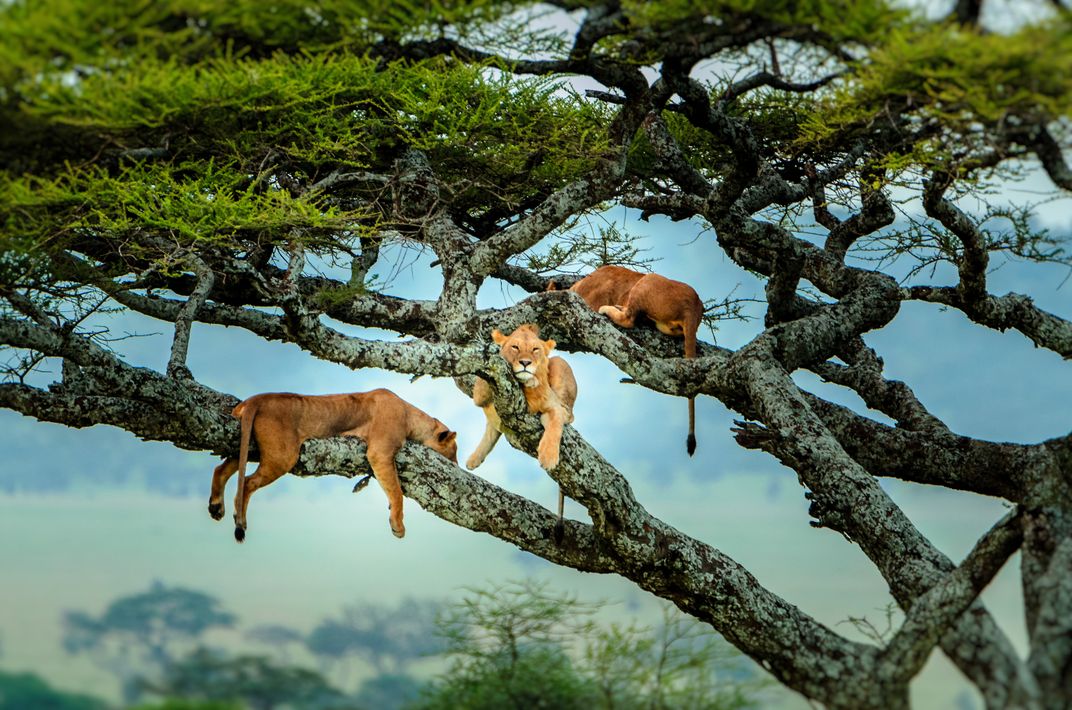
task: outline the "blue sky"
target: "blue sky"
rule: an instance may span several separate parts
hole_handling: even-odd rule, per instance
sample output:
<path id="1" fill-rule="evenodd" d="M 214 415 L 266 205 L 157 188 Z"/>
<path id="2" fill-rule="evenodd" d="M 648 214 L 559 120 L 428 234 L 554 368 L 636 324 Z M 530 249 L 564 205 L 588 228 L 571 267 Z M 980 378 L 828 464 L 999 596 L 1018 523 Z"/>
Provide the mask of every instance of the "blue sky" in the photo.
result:
<path id="1" fill-rule="evenodd" d="M 0 447 L 8 456 L 0 477 L 0 568 L 0 668 L 37 671 L 63 687 L 101 693 L 115 692 L 110 680 L 84 661 L 66 658 L 58 646 L 60 613 L 73 608 L 96 614 L 114 597 L 145 590 L 156 579 L 206 591 L 221 598 L 246 627 L 277 622 L 305 631 L 351 602 L 458 595 L 462 586 L 532 576 L 587 597 L 616 600 L 605 614 L 656 619 L 657 600 L 622 580 L 556 568 L 489 536 L 451 527 L 407 500 L 407 537 L 399 542 L 389 533 L 385 498 L 377 486 L 353 496 L 347 479 L 284 479 L 258 494 L 250 509 L 250 541 L 236 546 L 228 524 L 211 521 L 205 509 L 213 456 L 142 441 L 115 429 L 71 430 L 0 411 Z M 729 430 L 734 414 L 709 397 L 697 400 L 697 455 L 685 456 L 686 402 L 618 382 L 621 373 L 595 356 L 567 354 L 580 385 L 575 426 L 627 476 L 642 504 L 672 525 L 719 548 L 750 569 L 763 584 L 840 632 L 856 636 L 848 618 L 865 616 L 879 624 L 889 599 L 884 582 L 860 552 L 836 533 L 809 528 L 806 502 L 794 474 L 768 456 L 736 447 Z M 1072 431 L 1072 376 L 1068 364 L 1014 332 L 1001 334 L 974 325 L 958 313 L 927 304 L 906 304 L 892 325 L 865 338 L 885 360 L 887 376 L 908 381 L 924 404 L 959 433 L 1000 441 L 1035 441 Z M 463 462 L 482 434 L 484 417 L 449 381 L 346 368 L 313 360 L 294 346 L 266 343 L 240 330 L 197 326 L 191 342 L 189 366 L 200 382 L 243 398 L 261 391 L 340 392 L 389 387 L 459 431 L 459 457 Z M 621 208 L 605 216 L 640 237 L 658 260 L 655 270 L 693 285 L 703 298 L 763 296 L 762 284 L 734 265 L 698 225 L 657 220 L 645 224 Z M 1005 510 L 1000 502 L 973 495 L 889 481 L 883 485 L 926 535 L 956 561 Z M 990 280 L 991 293 L 1028 292 L 1042 308 L 1072 318 L 1072 285 L 1066 268 L 1007 262 L 998 256 Z M 558 490 L 533 459 L 512 450 L 503 439 L 477 473 L 552 508 Z M 912 691 L 929 706 L 978 701 L 945 658 L 934 657 Z M 1015 559 L 983 595 L 1000 623 L 1022 649 L 1024 636 Z M 131 318 L 122 327 L 157 334 L 118 343 L 131 362 L 162 369 L 167 358 L 171 329 Z M 407 254 L 389 283 L 388 293 L 421 298 L 435 297 L 436 279 L 425 258 Z M 761 329 L 760 320 L 726 323 L 716 335 L 720 345 L 739 348 Z M 1050 204 L 1041 215 L 1042 224 L 1067 236 L 1071 227 L 1067 202 Z M 488 284 L 480 294 L 481 306 L 505 306 L 524 296 L 512 288 Z M 864 411 L 854 395 L 798 373 L 803 386 Z M 910 282 L 948 283 L 953 272 L 942 269 L 935 278 Z M 788 694 L 778 701 L 785 707 L 806 707 Z M 571 503 L 566 514 L 583 518 L 584 510 Z"/>

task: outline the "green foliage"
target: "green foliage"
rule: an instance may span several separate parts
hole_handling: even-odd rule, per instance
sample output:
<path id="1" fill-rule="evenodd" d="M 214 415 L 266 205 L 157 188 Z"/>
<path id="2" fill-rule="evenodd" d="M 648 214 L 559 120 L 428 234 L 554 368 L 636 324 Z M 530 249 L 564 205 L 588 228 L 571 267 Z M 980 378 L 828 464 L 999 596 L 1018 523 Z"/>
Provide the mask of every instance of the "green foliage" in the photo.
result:
<path id="1" fill-rule="evenodd" d="M 244 704 L 234 701 L 198 700 L 175 699 L 171 698 L 156 703 L 142 703 L 132 707 L 128 710 L 246 710 Z"/>
<path id="2" fill-rule="evenodd" d="M 358 24 L 404 21 L 376 3 L 338 3 L 306 13 L 303 3 L 251 4 L 56 1 L 32 6 L 22 3 L 0 7 L 0 20 L 21 40 L 16 52 L 24 66 L 23 78 L 2 75 L 7 106 L 0 108 L 0 206 L 0 240 L 21 239 L 40 251 L 66 244 L 73 235 L 128 239 L 135 228 L 184 243 L 239 237 L 281 244 L 295 227 L 336 233 L 376 227 L 376 218 L 356 202 L 329 201 L 314 190 L 293 190 L 293 184 L 309 186 L 333 170 L 371 170 L 390 177 L 397 154 L 409 147 L 426 151 L 442 181 L 452 186 L 451 202 L 460 215 L 509 214 L 526 202 L 549 193 L 588 168 L 606 146 L 605 110 L 566 91 L 561 79 L 520 78 L 489 65 L 467 65 L 446 58 L 388 63 L 336 44 L 303 43 L 302 53 L 241 51 L 230 32 L 280 37 L 272 23 L 295 22 L 296 38 L 309 29 L 302 21 L 345 15 Z M 475 2 L 422 5 L 423 17 L 495 18 L 507 5 Z M 188 45 L 205 32 L 216 50 L 180 55 L 171 49 Z M 62 18 L 66 30 L 52 33 L 54 18 Z"/>
<path id="3" fill-rule="evenodd" d="M 185 63 L 226 52 L 264 56 L 274 51 L 305 52 L 346 49 L 361 53 L 367 46 L 387 38 L 398 40 L 436 38 L 449 26 L 464 37 L 475 28 L 501 19 L 515 5 L 495 0 L 439 0 L 432 2 L 408 0 L 323 0 L 312 7 L 302 0 L 287 0 L 270 3 L 242 0 L 220 3 L 209 0 L 119 0 L 103 3 L 74 0 L 13 0 L 0 14 L 0 31 L 6 39 L 2 49 L 3 85 L 10 85 L 12 76 L 33 77 L 43 70 L 55 67 L 62 71 L 132 58 L 171 57 Z"/>
<path id="4" fill-rule="evenodd" d="M 200 647 L 184 658 L 168 666 L 160 680 L 145 683 L 146 688 L 154 694 L 176 699 L 222 703 L 232 703 L 257 710 L 267 710 L 277 707 L 289 707 L 313 710 L 344 710 L 358 707 L 339 691 L 333 688 L 316 672 L 303 668 L 279 665 L 262 656 L 248 656 L 228 657 Z"/>
<path id="5" fill-rule="evenodd" d="M 234 245 L 234 238 L 299 227 L 308 235 L 319 229 L 334 229 L 349 223 L 334 208 L 320 209 L 308 197 L 294 197 L 280 189 L 261 190 L 234 166 L 217 166 L 210 162 L 203 165 L 136 164 L 120 168 L 114 175 L 101 168 L 72 168 L 69 172 L 53 179 L 28 176 L 17 178 L 0 176 L 0 193 L 8 197 L 0 212 L 12 232 L 53 248 L 67 245 L 71 240 L 103 234 L 126 239 L 146 229 L 162 236 L 171 244 L 203 248 L 217 244 Z"/>
<path id="6" fill-rule="evenodd" d="M 36 85 L 33 98 L 20 108 L 25 117 L 108 136 L 114 147 L 168 146 L 160 150 L 170 156 L 245 162 L 245 169 L 255 174 L 285 159 L 296 161 L 310 171 L 323 164 L 354 167 L 384 167 L 381 151 L 406 145 L 444 154 L 436 163 L 461 150 L 495 173 L 522 169 L 538 150 L 559 169 L 587 165 L 604 140 L 599 124 L 601 112 L 561 92 L 561 82 L 538 79 L 521 80 L 489 68 L 436 60 L 382 67 L 373 59 L 346 55 L 296 56 L 277 54 L 259 61 L 229 57 L 208 60 L 192 68 L 169 60 L 145 60 L 135 65 L 94 72 L 74 83 L 55 73 Z M 14 144 L 11 152 L 27 147 Z"/>
<path id="7" fill-rule="evenodd" d="M 0 671 L 0 710 L 86 710 L 103 710 L 109 706 L 103 701 L 86 695 L 62 692 L 53 688 L 39 677 L 29 673 L 12 673 Z"/>
<path id="8" fill-rule="evenodd" d="M 917 118 L 916 126 L 930 126 L 930 130 L 918 130 L 919 139 L 888 158 L 883 166 L 898 172 L 912 166 L 956 168 L 956 156 L 986 137 L 983 128 L 996 128 L 1011 120 L 1015 123 L 1044 123 L 1072 112 L 1072 37 L 1067 18 L 1058 18 L 1047 23 L 1026 26 L 1011 35 L 981 34 L 949 24 L 902 28 L 889 33 L 884 43 L 867 56 L 852 76 L 815 107 L 801 126 L 798 145 L 816 147 L 850 143 L 883 128 L 892 128 L 887 119 L 904 110 Z"/>
<path id="9" fill-rule="evenodd" d="M 674 0 L 656 3 L 639 0 L 630 0 L 622 3 L 635 22 L 658 26 L 703 22 L 706 18 L 713 22 L 738 22 L 746 18 L 756 19 L 788 26 L 801 26 L 814 29 L 834 42 L 845 41 L 868 43 L 880 38 L 893 27 L 907 21 L 910 16 L 906 10 L 885 0 L 718 0 L 714 2 L 698 0 Z"/>
<path id="10" fill-rule="evenodd" d="M 612 625 L 595 633 L 585 650 L 584 667 L 588 676 L 594 678 L 600 693 L 599 707 L 622 710 L 648 708 L 688 708 L 692 710 L 735 710 L 754 707 L 769 681 L 756 675 L 749 662 L 705 625 L 666 606 L 663 610 L 662 624 L 656 629 L 630 625 Z"/>
<path id="11" fill-rule="evenodd" d="M 297 0 L 282 3 L 119 0 L 111 4 L 84 0 L 0 3 L 0 33 L 15 40 L 0 47 L 0 247 L 7 255 L 0 265 L 0 284 L 15 284 L 32 265 L 47 270 L 51 252 L 93 240 L 92 253 L 122 254 L 165 273 L 186 267 L 185 251 L 219 247 L 239 255 L 296 241 L 328 257 L 350 254 L 352 240 L 380 227 L 376 204 L 396 199 L 389 184 L 397 157 L 409 147 L 425 151 L 450 194 L 451 208 L 460 216 L 495 223 L 589 169 L 606 145 L 605 108 L 580 99 L 558 78 L 519 78 L 491 64 L 467 64 L 442 56 L 420 61 L 387 61 L 368 52 L 375 43 L 449 37 L 471 38 L 489 48 L 506 41 L 512 51 L 555 46 L 546 34 L 527 30 L 528 16 L 514 4 L 485 0 L 418 2 L 334 0 L 313 5 Z M 382 177 L 347 200 L 311 188 L 324 177 L 346 171 L 370 171 Z M 178 249 L 161 253 L 161 242 Z"/>
<path id="12" fill-rule="evenodd" d="M 593 620 L 599 604 L 584 604 L 572 596 L 549 593 L 543 585 L 526 582 L 473 590 L 440 619 L 440 627 L 448 642 L 452 666 L 426 689 L 420 700 L 411 706 L 414 710 L 518 708 L 561 708 L 650 709 L 679 708 L 725 710 L 752 707 L 766 682 L 758 679 L 752 667 L 733 649 L 707 627 L 667 607 L 660 629 L 618 625 L 602 626 Z"/>
<path id="13" fill-rule="evenodd" d="M 582 677 L 574 668 L 571 660 L 562 649 L 551 646 L 527 646 L 519 649 L 516 655 L 501 653 L 487 656 L 463 668 L 457 668 L 439 679 L 426 694 L 409 707 L 413 710 L 587 710 L 597 699 L 596 689 L 590 681 Z"/>
<path id="14" fill-rule="evenodd" d="M 453 659 L 450 669 L 431 684 L 413 708 L 423 710 L 462 708 L 469 710 L 492 710 L 496 708 L 583 708 L 595 699 L 594 687 L 577 673 L 564 646 L 589 627 L 589 619 L 597 607 L 580 603 L 575 597 L 555 595 L 530 582 L 468 590 L 470 594 L 447 610 L 440 620 L 440 630 L 447 642 L 447 655 Z"/>

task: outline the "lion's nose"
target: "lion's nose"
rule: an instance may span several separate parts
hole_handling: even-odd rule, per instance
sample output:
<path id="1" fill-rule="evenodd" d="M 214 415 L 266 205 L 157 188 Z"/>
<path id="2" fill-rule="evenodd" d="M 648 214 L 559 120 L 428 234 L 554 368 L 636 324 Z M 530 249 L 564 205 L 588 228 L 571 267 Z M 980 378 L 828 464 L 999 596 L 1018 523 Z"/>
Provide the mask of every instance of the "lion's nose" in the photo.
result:
<path id="1" fill-rule="evenodd" d="M 519 360 L 519 362 L 522 366 L 527 367 L 532 364 L 532 360 L 524 359 Z"/>

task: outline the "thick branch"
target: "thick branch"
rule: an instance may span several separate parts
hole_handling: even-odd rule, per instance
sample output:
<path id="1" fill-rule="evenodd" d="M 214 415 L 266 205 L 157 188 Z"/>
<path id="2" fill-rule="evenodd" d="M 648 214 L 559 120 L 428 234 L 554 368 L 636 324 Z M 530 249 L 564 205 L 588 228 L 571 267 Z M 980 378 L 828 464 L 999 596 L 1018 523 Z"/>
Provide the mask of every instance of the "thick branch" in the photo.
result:
<path id="1" fill-rule="evenodd" d="M 1056 186 L 1068 191 L 1072 191 L 1072 171 L 1064 159 L 1061 147 L 1046 127 L 1041 125 L 1036 134 L 1034 149 L 1045 170 Z"/>
<path id="2" fill-rule="evenodd" d="M 912 430 L 949 433 L 945 424 L 926 409 L 906 383 L 895 380 L 887 380 L 882 377 L 883 362 L 874 351 L 866 346 L 861 338 L 854 341 L 840 355 L 850 364 L 847 368 L 828 361 L 812 366 L 812 370 L 826 380 L 850 388 L 860 395 L 868 406 L 896 420 L 899 426 Z"/>
<path id="3" fill-rule="evenodd" d="M 772 344 L 759 339 L 733 357 L 733 367 L 725 369 L 727 374 L 743 383 L 760 417 L 778 436 L 780 458 L 795 469 L 803 482 L 813 491 L 814 509 L 822 524 L 844 532 L 857 542 L 889 583 L 891 592 L 902 608 L 910 608 L 914 599 L 928 590 L 953 568 L 952 563 L 925 539 L 875 481 L 853 461 L 813 412 L 774 356 Z M 954 662 L 976 683 L 990 703 L 998 705 L 1023 691 L 1019 683 L 1024 667 L 1010 643 L 986 612 L 976 603 L 973 612 L 962 616 L 953 631 L 943 638 L 942 647 Z"/>
<path id="4" fill-rule="evenodd" d="M 960 289 L 945 287 L 915 286 L 906 290 L 906 298 L 940 304 L 962 310 L 973 322 L 1001 331 L 1011 328 L 1018 330 L 1038 346 L 1054 351 L 1066 359 L 1072 359 L 1072 322 L 1038 308 L 1028 296 L 1012 293 L 1001 296 L 986 295 L 978 301 L 966 299 Z"/>
<path id="5" fill-rule="evenodd" d="M 1008 559 L 1019 547 L 1023 539 L 1022 522 L 1017 509 L 1007 515 L 980 539 L 962 563 L 942 580 L 916 599 L 908 611 L 901 627 L 888 644 L 884 652 L 884 671 L 906 681 L 915 676 L 926 661 L 932 649 L 1004 565 Z"/>

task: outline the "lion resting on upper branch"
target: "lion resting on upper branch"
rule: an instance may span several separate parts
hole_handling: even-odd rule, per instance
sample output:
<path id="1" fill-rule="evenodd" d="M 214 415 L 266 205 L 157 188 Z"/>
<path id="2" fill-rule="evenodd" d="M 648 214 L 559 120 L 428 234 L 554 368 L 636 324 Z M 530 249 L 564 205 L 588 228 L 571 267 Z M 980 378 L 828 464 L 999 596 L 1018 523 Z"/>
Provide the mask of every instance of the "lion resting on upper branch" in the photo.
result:
<path id="1" fill-rule="evenodd" d="M 697 331 L 704 312 L 703 303 L 693 288 L 686 284 L 654 273 L 641 273 L 619 266 L 607 265 L 599 268 L 577 282 L 569 289 L 579 294 L 592 309 L 610 318 L 615 324 L 625 328 L 633 328 L 639 319 L 646 318 L 653 322 L 658 330 L 667 335 L 684 337 L 684 354 L 686 358 L 695 358 L 697 353 Z M 696 449 L 695 428 L 695 397 L 688 397 L 689 422 L 686 452 L 691 456 Z"/>

